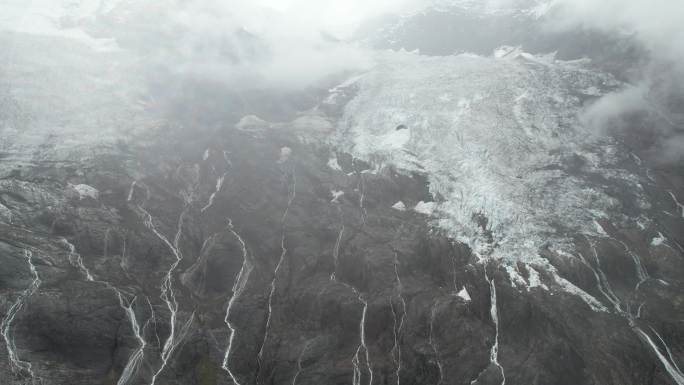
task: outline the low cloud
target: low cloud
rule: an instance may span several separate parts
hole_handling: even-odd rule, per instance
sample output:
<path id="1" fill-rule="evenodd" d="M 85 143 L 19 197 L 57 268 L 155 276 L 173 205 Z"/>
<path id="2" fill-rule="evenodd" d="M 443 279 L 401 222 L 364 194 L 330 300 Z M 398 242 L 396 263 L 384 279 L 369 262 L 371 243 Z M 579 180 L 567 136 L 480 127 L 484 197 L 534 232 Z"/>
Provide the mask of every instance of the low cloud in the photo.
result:
<path id="1" fill-rule="evenodd" d="M 663 141 L 660 141 L 658 146 L 652 150 L 652 157 L 662 163 L 669 164 L 680 164 L 684 159 L 684 134 L 673 134 Z"/>
<path id="2" fill-rule="evenodd" d="M 646 117 L 648 121 L 642 129 L 653 138 L 652 148 L 647 152 L 658 162 L 680 162 L 684 157 L 684 44 L 684 24 L 680 21 L 684 12 L 684 2 L 668 0 L 645 1 L 641 0 L 556 0 L 547 21 L 550 29 L 561 30 L 582 28 L 598 30 L 631 38 L 640 44 L 649 55 L 646 64 L 635 63 L 634 74 L 631 80 L 632 84 L 618 91 L 606 95 L 588 107 L 582 117 L 585 123 L 598 130 L 634 129 L 634 119 Z"/>
<path id="3" fill-rule="evenodd" d="M 179 37 L 160 60 L 169 63 L 173 63 L 172 69 L 178 73 L 218 80 L 238 88 L 261 88 L 298 89 L 310 86 L 331 75 L 343 72 L 366 69 L 372 65 L 372 55 L 368 50 L 347 40 L 362 22 L 385 13 L 400 13 L 417 4 L 414 0 L 398 1 L 371 1 L 350 0 L 342 2 L 331 0 L 279 0 L 231 1 L 227 2 L 198 0 L 185 3 L 180 9 L 171 13 L 166 28 Z"/>

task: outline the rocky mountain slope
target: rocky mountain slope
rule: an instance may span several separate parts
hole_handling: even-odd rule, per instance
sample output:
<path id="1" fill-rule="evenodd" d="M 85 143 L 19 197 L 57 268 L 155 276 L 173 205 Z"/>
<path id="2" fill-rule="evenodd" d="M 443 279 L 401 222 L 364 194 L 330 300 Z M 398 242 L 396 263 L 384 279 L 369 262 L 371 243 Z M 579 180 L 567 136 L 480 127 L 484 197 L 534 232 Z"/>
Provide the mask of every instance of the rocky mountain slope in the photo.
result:
<path id="1" fill-rule="evenodd" d="M 509 48 L 494 55 L 430 57 L 402 52 L 381 54 L 380 66 L 329 90 L 328 84 L 293 93 L 237 92 L 222 84 L 184 78 L 167 83 L 141 69 L 134 49 L 102 50 L 62 37 L 3 32 L 0 121 L 0 241 L 1 377 L 9 384 L 156 384 L 163 385 L 260 384 L 555 384 L 684 384 L 680 363 L 684 362 L 684 180 L 681 167 L 651 163 L 635 132 L 609 139 L 589 137 L 570 112 L 619 83 L 615 74 Z"/>

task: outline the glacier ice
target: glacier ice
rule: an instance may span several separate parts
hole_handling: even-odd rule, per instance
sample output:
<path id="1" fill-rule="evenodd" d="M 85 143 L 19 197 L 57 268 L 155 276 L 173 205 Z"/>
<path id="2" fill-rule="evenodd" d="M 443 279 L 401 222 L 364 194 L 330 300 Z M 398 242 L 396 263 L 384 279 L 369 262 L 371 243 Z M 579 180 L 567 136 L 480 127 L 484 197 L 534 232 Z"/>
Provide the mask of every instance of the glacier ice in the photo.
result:
<path id="1" fill-rule="evenodd" d="M 490 57 L 467 54 L 437 57 L 424 56 L 415 52 L 387 51 L 378 54 L 376 67 L 351 81 L 358 92 L 345 107 L 336 138 L 339 146 L 358 158 L 369 160 L 377 166 L 391 166 L 427 175 L 432 195 L 437 197 L 434 209 L 424 210 L 422 205 L 413 210 L 431 213 L 437 225 L 449 231 L 454 238 L 471 246 L 478 255 L 510 262 L 518 261 L 541 263 L 537 251 L 550 243 L 566 248 L 572 241 L 564 234 L 577 233 L 600 236 L 599 221 L 621 213 L 623 202 L 610 195 L 597 177 L 624 186 L 637 204 L 645 206 L 639 177 L 620 167 L 621 162 L 635 162 L 609 139 L 596 135 L 581 123 L 578 115 L 590 89 L 593 94 L 620 86 L 611 76 L 592 70 L 584 60 L 568 61 L 556 60 L 553 55 L 530 55 L 515 47 L 503 47 Z M 397 131 L 396 127 L 402 124 L 411 128 Z"/>

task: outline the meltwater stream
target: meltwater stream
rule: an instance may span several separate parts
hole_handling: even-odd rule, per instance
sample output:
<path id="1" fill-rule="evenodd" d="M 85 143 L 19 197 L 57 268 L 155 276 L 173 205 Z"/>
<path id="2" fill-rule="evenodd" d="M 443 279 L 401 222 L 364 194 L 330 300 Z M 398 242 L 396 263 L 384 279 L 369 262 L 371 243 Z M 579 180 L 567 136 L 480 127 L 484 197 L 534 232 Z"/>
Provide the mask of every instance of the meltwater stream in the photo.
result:
<path id="1" fill-rule="evenodd" d="M 14 373 L 19 376 L 28 376 L 31 385 L 40 384 L 41 378 L 34 373 L 31 362 L 22 360 L 19 356 L 11 330 L 13 322 L 17 314 L 26 304 L 28 300 L 39 288 L 42 282 L 33 261 L 33 253 L 29 250 L 25 248 L 24 255 L 32 276 L 32 279 L 28 287 L 22 292 L 19 295 L 7 312 L 0 325 L 0 332 L 4 340 L 8 354 L 11 368 Z"/>
<path id="2" fill-rule="evenodd" d="M 62 243 L 67 246 L 69 254 L 68 255 L 69 262 L 82 274 L 83 274 L 88 282 L 100 283 L 114 292 L 117 297 L 120 307 L 123 309 L 130 324 L 131 330 L 138 344 L 138 348 L 130 355 L 126 364 L 117 382 L 117 385 L 125 385 L 129 383 L 136 374 L 145 357 L 145 349 L 147 345 L 145 338 L 145 329 L 154 315 L 151 305 L 150 304 L 151 314 L 148 320 L 142 326 L 139 322 L 135 310 L 135 304 L 138 297 L 128 298 L 131 296 L 107 281 L 95 278 L 89 269 L 86 267 L 82 257 L 76 250 L 76 246 L 65 238 L 62 238 Z"/>

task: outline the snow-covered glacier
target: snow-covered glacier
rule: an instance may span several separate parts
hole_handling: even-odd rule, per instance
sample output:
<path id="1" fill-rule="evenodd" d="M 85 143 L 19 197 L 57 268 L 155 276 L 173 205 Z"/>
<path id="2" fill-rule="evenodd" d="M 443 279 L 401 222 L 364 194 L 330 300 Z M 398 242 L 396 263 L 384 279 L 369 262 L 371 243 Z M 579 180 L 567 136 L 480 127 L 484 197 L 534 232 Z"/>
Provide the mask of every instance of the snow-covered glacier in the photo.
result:
<path id="1" fill-rule="evenodd" d="M 571 252 L 570 234 L 603 235 L 600 222 L 607 219 L 630 220 L 626 207 L 648 207 L 642 193 L 643 170 L 638 169 L 638 160 L 621 150 L 618 144 L 583 124 L 582 107 L 601 95 L 621 86 L 613 77 L 592 69 L 586 60 L 564 61 L 555 59 L 554 55 L 532 55 L 514 47 L 500 47 L 489 57 L 467 54 L 447 56 L 424 56 L 416 52 L 386 52 L 379 54 L 376 68 L 355 80 L 356 96 L 346 105 L 339 129 L 338 142 L 355 156 L 378 165 L 391 165 L 404 170 L 427 173 L 430 183 L 430 189 L 438 204 L 434 217 L 435 222 L 457 240 L 467 243 L 482 257 L 513 261 L 533 262 L 544 245 Z M 612 186 L 624 186 L 628 192 L 618 198 L 607 190 L 608 180 Z"/>

